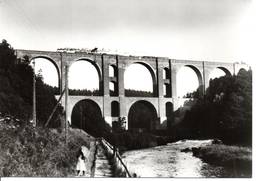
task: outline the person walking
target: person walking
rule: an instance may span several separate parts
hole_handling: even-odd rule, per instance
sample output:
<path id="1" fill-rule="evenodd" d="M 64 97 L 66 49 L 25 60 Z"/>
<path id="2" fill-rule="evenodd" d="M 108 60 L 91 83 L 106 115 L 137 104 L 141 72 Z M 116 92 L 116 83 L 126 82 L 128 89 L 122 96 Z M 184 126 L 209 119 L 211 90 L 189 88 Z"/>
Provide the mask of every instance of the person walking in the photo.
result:
<path id="1" fill-rule="evenodd" d="M 87 169 L 86 168 L 85 157 L 81 149 L 78 155 L 78 160 L 76 168 L 77 172 L 77 176 L 85 176 L 86 174 Z"/>

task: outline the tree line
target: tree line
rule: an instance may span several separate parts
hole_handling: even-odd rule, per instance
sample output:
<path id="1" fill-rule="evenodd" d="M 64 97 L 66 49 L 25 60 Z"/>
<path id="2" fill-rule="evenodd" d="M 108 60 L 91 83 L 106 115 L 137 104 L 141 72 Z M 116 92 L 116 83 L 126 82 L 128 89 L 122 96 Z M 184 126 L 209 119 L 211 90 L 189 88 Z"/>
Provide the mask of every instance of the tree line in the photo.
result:
<path id="1" fill-rule="evenodd" d="M 17 58 L 14 50 L 11 46 L 6 40 L 2 40 L 0 44 L 0 84 L 1 82 L 0 91 L 0 111 L 2 115 L 11 115 L 21 120 L 26 123 L 32 120 L 33 88 L 33 76 L 34 72 L 30 64 L 29 60 L 27 56 L 21 59 Z M 43 126 L 46 122 L 54 107 L 57 103 L 57 100 L 55 98 L 55 91 L 52 87 L 48 86 L 44 83 L 41 75 L 40 74 L 36 76 L 36 102 L 37 122 L 38 126 Z M 59 127 L 61 124 L 63 112 L 63 108 L 59 105 L 57 109 L 50 122 L 49 127 Z"/>
<path id="2" fill-rule="evenodd" d="M 242 69 L 237 75 L 229 76 L 225 76 L 211 80 L 205 96 L 198 96 L 198 90 L 188 96 L 192 97 L 197 97 L 196 102 L 191 100 L 189 103 L 193 102 L 191 109 L 187 111 L 182 121 L 178 124 L 170 128 L 174 133 L 174 135 L 180 138 L 191 138 L 195 139 L 202 138 L 217 138 L 228 144 L 237 144 L 252 145 L 252 70 L 247 71 Z"/>

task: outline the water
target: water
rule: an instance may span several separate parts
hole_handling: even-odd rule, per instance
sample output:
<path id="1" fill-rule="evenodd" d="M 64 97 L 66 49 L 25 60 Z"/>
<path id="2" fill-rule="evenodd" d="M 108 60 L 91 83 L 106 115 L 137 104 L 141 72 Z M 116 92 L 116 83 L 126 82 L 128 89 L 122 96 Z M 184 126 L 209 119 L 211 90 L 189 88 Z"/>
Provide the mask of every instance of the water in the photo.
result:
<path id="1" fill-rule="evenodd" d="M 182 149 L 186 148 L 199 147 L 207 145 L 212 143 L 212 140 L 185 140 L 163 146 L 161 146 L 145 149 L 130 151 L 125 152 L 122 156 L 127 165 L 128 169 L 132 172 L 136 173 L 140 177 L 198 177 L 221 177 L 226 175 L 224 168 L 210 165 L 204 162 L 199 158 L 192 156 L 192 152 L 181 152 Z"/>

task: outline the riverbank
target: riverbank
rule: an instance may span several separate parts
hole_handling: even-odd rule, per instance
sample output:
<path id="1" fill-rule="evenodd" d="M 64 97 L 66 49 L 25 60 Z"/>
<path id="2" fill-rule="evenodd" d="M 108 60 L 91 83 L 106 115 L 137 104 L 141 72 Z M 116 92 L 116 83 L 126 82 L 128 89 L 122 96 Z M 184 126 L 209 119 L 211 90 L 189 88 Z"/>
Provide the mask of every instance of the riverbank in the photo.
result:
<path id="1" fill-rule="evenodd" d="M 230 173 L 232 174 L 227 177 L 252 177 L 252 149 L 247 147 L 232 146 L 220 144 L 211 144 L 213 145 L 208 145 L 204 147 L 197 148 L 193 148 L 192 151 L 194 156 L 200 158 L 205 162 L 219 166 L 223 166 Z"/>
<path id="2" fill-rule="evenodd" d="M 31 125 L 24 125 L 21 120 L 10 118 L 0 118 L 0 176 L 6 177 L 11 176 L 20 177 L 24 176 L 29 177 L 60 177 L 75 176 L 75 171 L 77 160 L 77 154 L 81 146 L 83 145 L 89 148 L 93 138 L 78 129 L 68 129 L 67 142 L 65 142 L 65 132 L 59 129 L 51 129 L 40 127 L 34 127 Z"/>
<path id="3" fill-rule="evenodd" d="M 165 145 L 170 142 L 170 138 L 166 136 L 159 136 L 151 133 L 141 132 L 142 133 L 126 131 L 125 132 L 116 134 L 113 135 L 113 140 L 109 139 L 107 140 L 111 143 L 119 148 L 120 153 L 127 151 L 139 149 L 149 148 L 158 146 Z"/>

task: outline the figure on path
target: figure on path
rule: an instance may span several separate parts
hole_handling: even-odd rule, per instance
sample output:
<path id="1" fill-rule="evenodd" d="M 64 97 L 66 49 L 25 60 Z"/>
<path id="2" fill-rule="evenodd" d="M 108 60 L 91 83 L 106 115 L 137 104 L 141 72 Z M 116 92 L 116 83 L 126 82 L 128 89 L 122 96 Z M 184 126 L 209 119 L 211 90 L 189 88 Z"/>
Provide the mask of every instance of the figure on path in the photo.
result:
<path id="1" fill-rule="evenodd" d="M 86 168 L 85 157 L 82 151 L 83 150 L 80 150 L 78 156 L 78 160 L 76 168 L 77 172 L 77 175 L 80 176 L 85 176 L 86 174 L 87 169 Z"/>

